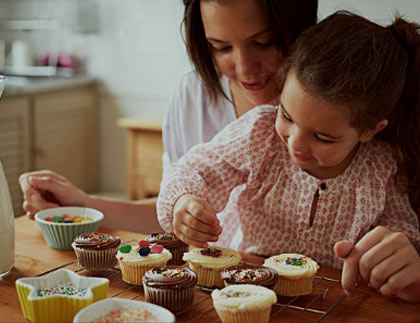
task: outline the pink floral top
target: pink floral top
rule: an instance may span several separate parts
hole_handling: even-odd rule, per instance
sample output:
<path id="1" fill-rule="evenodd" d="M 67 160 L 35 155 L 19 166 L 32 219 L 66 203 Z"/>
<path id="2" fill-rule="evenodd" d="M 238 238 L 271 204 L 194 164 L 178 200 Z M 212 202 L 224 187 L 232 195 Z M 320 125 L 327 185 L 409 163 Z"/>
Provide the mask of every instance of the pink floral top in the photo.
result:
<path id="1" fill-rule="evenodd" d="M 388 145 L 376 139 L 361 145 L 354 159 L 342 174 L 334 178 L 323 180 L 315 178 L 293 164 L 289 156 L 287 148 L 275 132 L 276 107 L 262 106 L 252 110 L 226 127 L 209 143 L 197 145 L 176 163 L 167 168 L 164 174 L 157 206 L 159 220 L 164 230 L 173 231 L 173 208 L 178 198 L 187 193 L 203 198 L 211 203 L 218 214 L 223 231 L 217 244 L 245 252 L 263 255 L 273 255 L 288 252 L 306 254 L 322 265 L 341 268 L 342 262 L 333 253 L 334 242 L 345 239 L 356 242 L 375 226 L 382 225 L 393 231 L 401 231 L 407 235 L 418 251 L 420 251 L 420 236 L 418 218 L 411 208 L 407 195 L 398 191 L 394 179 L 396 162 Z M 309 223 L 312 203 L 318 190 L 319 198 L 313 223 Z"/>

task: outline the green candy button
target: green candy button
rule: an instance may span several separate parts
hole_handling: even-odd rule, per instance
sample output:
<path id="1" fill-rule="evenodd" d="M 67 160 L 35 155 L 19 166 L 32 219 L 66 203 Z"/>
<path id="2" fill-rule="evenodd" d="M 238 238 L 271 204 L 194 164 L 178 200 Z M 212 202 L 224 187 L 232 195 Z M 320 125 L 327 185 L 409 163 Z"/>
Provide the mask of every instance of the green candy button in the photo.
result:
<path id="1" fill-rule="evenodd" d="M 124 245 L 119 247 L 119 251 L 122 253 L 129 253 L 131 251 L 132 247 L 131 245 Z"/>

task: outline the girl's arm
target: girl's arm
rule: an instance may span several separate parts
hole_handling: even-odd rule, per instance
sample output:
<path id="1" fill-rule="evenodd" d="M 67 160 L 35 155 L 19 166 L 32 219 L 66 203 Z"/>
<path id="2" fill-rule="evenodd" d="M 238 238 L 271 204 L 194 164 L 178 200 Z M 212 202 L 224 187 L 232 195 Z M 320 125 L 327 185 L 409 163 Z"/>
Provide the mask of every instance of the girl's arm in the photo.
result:
<path id="1" fill-rule="evenodd" d="M 334 250 L 339 257 L 345 259 L 343 268 L 342 279 L 343 288 L 349 296 L 354 293 L 358 275 L 373 288 L 382 294 L 388 296 L 396 296 L 407 301 L 420 302 L 420 234 L 417 216 L 412 209 L 407 195 L 398 190 L 393 179 L 387 185 L 385 210 L 378 220 L 377 226 L 358 241 L 355 245 L 347 241 L 341 241 L 336 244 Z"/>
<path id="2" fill-rule="evenodd" d="M 262 153 L 266 150 L 260 147 L 270 145 L 274 134 L 274 126 L 276 111 L 274 107 L 261 107 L 252 110 L 225 128 L 209 143 L 196 146 L 176 164 L 169 166 L 164 173 L 157 205 L 159 221 L 164 229 L 170 231 L 174 231 L 174 208 L 177 201 L 184 195 L 189 194 L 208 203 L 213 209 L 213 214 L 222 211 L 228 201 L 231 192 L 235 187 L 248 181 L 265 160 L 263 156 L 257 160 L 251 160 L 249 149 L 261 148 Z"/>

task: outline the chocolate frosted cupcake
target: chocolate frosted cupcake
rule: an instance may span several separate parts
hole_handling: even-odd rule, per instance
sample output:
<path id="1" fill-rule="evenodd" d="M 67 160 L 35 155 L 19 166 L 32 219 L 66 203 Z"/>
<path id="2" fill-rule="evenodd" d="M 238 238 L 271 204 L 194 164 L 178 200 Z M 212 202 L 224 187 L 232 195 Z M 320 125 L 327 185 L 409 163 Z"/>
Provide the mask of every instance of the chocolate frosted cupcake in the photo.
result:
<path id="1" fill-rule="evenodd" d="M 88 233 L 82 234 L 76 237 L 72 244 L 72 246 L 76 253 L 78 260 L 79 266 L 83 267 L 88 270 L 98 270 L 102 269 L 113 268 L 117 263 L 116 255 L 121 241 L 119 237 L 103 233 L 94 232 L 92 233 Z"/>
<path id="2" fill-rule="evenodd" d="M 246 264 L 238 264 L 237 266 L 233 266 L 226 269 L 221 273 L 221 278 L 223 279 L 225 286 L 236 284 L 250 284 L 263 286 L 272 289 L 275 285 L 279 278 L 278 274 L 275 270 L 271 268 L 254 265 Z"/>
<path id="3" fill-rule="evenodd" d="M 165 249 L 169 250 L 172 254 L 172 259 L 168 263 L 168 265 L 181 265 L 185 263 L 182 259 L 184 252 L 188 252 L 189 246 L 176 237 L 174 233 L 168 233 L 152 233 L 145 238 L 152 243 L 163 245 Z"/>
<path id="4" fill-rule="evenodd" d="M 148 271 L 143 277 L 143 286 L 147 302 L 156 304 L 166 308 L 173 312 L 177 312 L 184 309 L 192 304 L 194 296 L 195 288 L 197 281 L 197 275 L 190 269 L 185 267 L 175 266 L 166 266 L 164 267 L 155 267 Z"/>

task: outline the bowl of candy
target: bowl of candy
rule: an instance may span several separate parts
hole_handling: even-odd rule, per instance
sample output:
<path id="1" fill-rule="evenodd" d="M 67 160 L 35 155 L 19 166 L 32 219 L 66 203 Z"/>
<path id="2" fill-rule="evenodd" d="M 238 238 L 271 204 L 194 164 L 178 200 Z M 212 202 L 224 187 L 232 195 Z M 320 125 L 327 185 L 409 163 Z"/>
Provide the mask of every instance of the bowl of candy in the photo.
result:
<path id="1" fill-rule="evenodd" d="M 80 207 L 59 207 L 42 210 L 35 214 L 35 220 L 39 225 L 46 241 L 49 246 L 56 249 L 65 250 L 73 250 L 71 245 L 75 237 L 81 234 L 97 231 L 104 217 L 103 213 L 95 209 Z"/>

